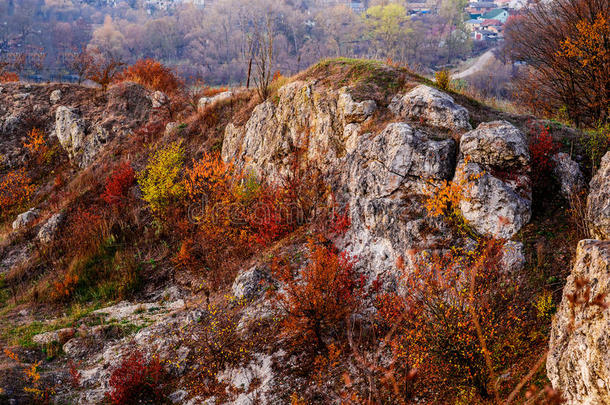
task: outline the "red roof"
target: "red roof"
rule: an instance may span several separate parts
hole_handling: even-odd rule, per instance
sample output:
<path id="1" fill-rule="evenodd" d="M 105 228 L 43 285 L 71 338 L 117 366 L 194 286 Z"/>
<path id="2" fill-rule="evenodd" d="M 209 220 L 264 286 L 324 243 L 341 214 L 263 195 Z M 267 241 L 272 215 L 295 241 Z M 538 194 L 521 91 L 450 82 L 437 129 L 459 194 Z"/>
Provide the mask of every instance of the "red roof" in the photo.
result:
<path id="1" fill-rule="evenodd" d="M 488 26 L 501 26 L 502 24 L 499 20 L 495 19 L 485 19 L 481 24 L 481 26 L 485 27 Z"/>

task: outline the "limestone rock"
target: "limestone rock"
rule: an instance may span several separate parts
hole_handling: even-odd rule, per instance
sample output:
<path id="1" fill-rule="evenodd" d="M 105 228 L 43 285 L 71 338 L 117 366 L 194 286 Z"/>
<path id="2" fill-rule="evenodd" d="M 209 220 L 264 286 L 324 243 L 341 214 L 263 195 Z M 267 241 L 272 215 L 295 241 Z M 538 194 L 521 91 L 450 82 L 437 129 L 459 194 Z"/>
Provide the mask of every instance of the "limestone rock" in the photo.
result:
<path id="1" fill-rule="evenodd" d="M 53 104 L 55 104 L 60 101 L 62 97 L 62 93 L 61 90 L 57 89 L 57 90 L 52 91 L 50 95 L 50 102 Z"/>
<path id="2" fill-rule="evenodd" d="M 65 328 L 61 329 L 36 335 L 32 337 L 32 341 L 37 344 L 42 346 L 46 346 L 53 343 L 58 343 L 62 345 L 72 338 L 76 331 L 72 328 Z"/>
<path id="3" fill-rule="evenodd" d="M 50 243 L 54 239 L 56 231 L 63 220 L 65 216 L 64 213 L 56 213 L 47 220 L 47 221 L 40 229 L 37 236 L 40 241 L 45 244 Z"/>
<path id="4" fill-rule="evenodd" d="M 35 208 L 31 208 L 31 209 L 25 212 L 18 215 L 12 225 L 13 230 L 20 229 L 26 227 L 34 221 L 39 215 L 39 210 Z"/>
<path id="5" fill-rule="evenodd" d="M 610 312 L 595 305 L 577 305 L 574 309 L 574 317 L 572 318 L 572 306 L 568 297 L 576 291 L 576 279 L 587 279 L 591 289 L 588 300 L 588 304 L 601 294 L 610 295 L 610 241 L 583 240 L 578 243 L 575 265 L 564 288 L 562 300 L 552 325 L 550 341 L 550 350 L 547 360 L 547 374 L 554 388 L 560 390 L 568 405 L 596 404 L 610 404 L 610 333 Z"/>
<path id="6" fill-rule="evenodd" d="M 460 208 L 465 219 L 476 231 L 484 235 L 507 239 L 515 235 L 531 219 L 531 180 L 528 175 L 529 155 L 526 138 L 518 129 L 503 121 L 480 124 L 477 129 L 463 135 L 460 142 L 461 157 L 456 169 L 455 181 L 463 184 L 464 194 L 460 202 Z"/>
<path id="7" fill-rule="evenodd" d="M 343 117 L 345 124 L 360 123 L 367 119 L 377 108 L 376 102 L 372 100 L 367 100 L 359 102 L 355 102 L 350 94 L 349 94 L 344 88 L 339 96 L 338 103 L 339 109 Z"/>
<path id="8" fill-rule="evenodd" d="M 507 241 L 504 245 L 502 249 L 502 257 L 499 264 L 501 269 L 509 276 L 514 274 L 518 272 L 523 269 L 526 263 L 525 250 L 523 243 L 519 242 L 511 241 Z"/>
<path id="9" fill-rule="evenodd" d="M 160 91 L 155 91 L 151 96 L 152 104 L 152 108 L 159 108 L 167 104 L 169 100 L 169 98 L 164 92 Z"/>
<path id="10" fill-rule="evenodd" d="M 218 102 L 227 100 L 233 97 L 234 93 L 230 91 L 227 91 L 220 93 L 212 97 L 203 97 L 199 99 L 198 104 L 198 109 L 201 110 L 205 108 L 207 106 L 215 103 Z"/>
<path id="11" fill-rule="evenodd" d="M 270 278 L 268 274 L 255 266 L 252 268 L 239 274 L 234 281 L 232 288 L 232 293 L 235 298 L 239 300 L 243 299 L 250 300 L 258 296 L 263 291 L 265 286 L 269 284 Z"/>
<path id="12" fill-rule="evenodd" d="M 527 140 L 524 134 L 518 129 L 511 124 L 505 121 L 496 121 L 480 124 L 476 129 L 463 135 L 460 141 L 460 150 L 464 156 L 466 156 L 469 162 L 478 163 L 487 166 L 493 166 L 500 167 L 504 169 L 512 168 L 519 169 L 523 168 L 529 164 L 530 158 Z"/>
<path id="13" fill-rule="evenodd" d="M 562 194 L 565 198 L 569 198 L 571 196 L 579 194 L 585 187 L 585 180 L 578 164 L 570 158 L 568 154 L 561 152 L 554 155 L 552 158 L 555 163 L 553 170 L 553 174 L 560 184 L 560 189 Z"/>
<path id="14" fill-rule="evenodd" d="M 465 108 L 455 103 L 455 101 L 451 96 L 436 89 L 425 85 L 419 85 L 403 96 L 397 94 L 391 102 L 389 108 L 396 115 L 403 118 L 422 123 L 454 132 L 461 132 L 470 130 L 472 128 L 469 121 L 469 113 Z"/>
<path id="15" fill-rule="evenodd" d="M 606 240 L 610 240 L 610 152 L 607 152 L 602 159 L 600 166 L 590 183 L 590 193 L 587 200 L 587 213 L 590 231 L 593 236 L 599 239 Z"/>

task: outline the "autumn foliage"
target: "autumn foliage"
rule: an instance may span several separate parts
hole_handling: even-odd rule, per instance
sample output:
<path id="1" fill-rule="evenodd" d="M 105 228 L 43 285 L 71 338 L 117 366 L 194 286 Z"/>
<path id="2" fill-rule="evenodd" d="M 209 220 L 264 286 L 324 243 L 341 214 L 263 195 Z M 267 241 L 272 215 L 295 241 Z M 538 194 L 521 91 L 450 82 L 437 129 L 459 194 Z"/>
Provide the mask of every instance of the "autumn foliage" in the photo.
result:
<path id="1" fill-rule="evenodd" d="M 24 169 L 10 171 L 1 177 L 0 178 L 0 217 L 10 214 L 15 210 L 21 207 L 29 201 L 34 189 L 34 188 L 28 175 Z"/>
<path id="2" fill-rule="evenodd" d="M 286 315 L 283 321 L 283 332 L 291 337 L 307 342 L 313 342 L 316 348 L 323 351 L 327 349 L 325 339 L 332 331 L 339 332 L 342 325 L 346 324 L 348 317 L 358 309 L 365 291 L 366 278 L 355 271 L 355 260 L 345 253 L 340 253 L 332 244 L 323 239 L 308 241 L 309 262 L 301 269 L 288 261 L 275 260 L 273 267 L 273 274 L 283 285 L 283 290 L 274 296 Z"/>
<path id="3" fill-rule="evenodd" d="M 148 403 L 153 400 L 156 403 L 165 403 L 166 401 L 163 393 L 162 380 L 164 373 L 163 368 L 158 358 L 154 357 L 148 360 L 145 359 L 144 354 L 140 351 L 135 351 L 123 360 L 121 364 L 113 370 L 109 382 L 109 390 L 106 395 L 112 404 L 121 405 L 128 405 L 138 403 Z"/>
<path id="4" fill-rule="evenodd" d="M 532 170 L 531 174 L 535 189 L 548 189 L 548 184 L 552 174 L 552 171 L 555 166 L 555 162 L 552 158 L 554 154 L 558 151 L 558 146 L 550 134 L 547 128 L 543 126 L 531 137 L 529 146 Z"/>
<path id="5" fill-rule="evenodd" d="M 130 163 L 128 162 L 122 162 L 119 166 L 115 168 L 108 178 L 107 178 L 104 191 L 101 198 L 108 204 L 118 206 L 122 206 L 126 204 L 128 195 L 129 188 L 132 186 L 135 180 L 135 173 Z"/>
<path id="6" fill-rule="evenodd" d="M 150 89 L 160 91 L 169 94 L 173 94 L 182 88 L 185 84 L 170 69 L 154 59 L 141 59 L 117 75 L 116 81 L 132 81 L 142 85 Z"/>

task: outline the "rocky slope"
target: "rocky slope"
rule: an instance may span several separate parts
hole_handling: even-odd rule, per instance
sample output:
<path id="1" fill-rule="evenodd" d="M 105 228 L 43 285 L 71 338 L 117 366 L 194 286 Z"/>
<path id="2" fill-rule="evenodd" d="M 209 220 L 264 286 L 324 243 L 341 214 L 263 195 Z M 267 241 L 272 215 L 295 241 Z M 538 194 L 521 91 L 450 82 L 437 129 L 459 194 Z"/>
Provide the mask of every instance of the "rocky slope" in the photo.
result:
<path id="1" fill-rule="evenodd" d="M 214 126 L 222 135 L 221 158 L 260 181 L 279 184 L 292 171 L 295 153 L 309 170 L 319 172 L 341 205 L 349 208 L 349 230 L 335 242 L 339 248 L 358 258 L 357 269 L 371 280 L 379 280 L 387 291 L 398 289 L 402 270 L 396 264 L 405 261 L 406 272 L 415 267 L 414 257 L 473 245 L 477 237 L 496 237 L 504 242 L 501 266 L 505 273 L 519 279 L 534 257 L 524 234 L 538 231 L 533 214 L 533 190 L 529 144 L 525 119 L 477 107 L 474 102 L 444 93 L 412 76 L 396 86 L 370 79 L 329 82 L 330 78 L 305 72 L 281 87 L 267 102 L 251 103 L 236 112 L 233 104 L 253 94 L 239 91 L 200 101 L 198 113 L 230 109 L 229 119 Z M 174 275 L 130 299 L 90 311 L 75 321 L 32 336 L 33 348 L 61 347 L 61 356 L 49 362 L 42 379 L 55 387 L 55 402 L 91 404 L 103 401 L 112 369 L 135 347 L 161 359 L 172 380 L 170 399 L 173 403 L 198 404 L 286 403 L 291 393 L 312 391 L 310 380 L 287 371 L 300 368 L 302 357 L 284 350 L 276 336 L 260 336 L 256 326 L 283 315 L 263 291 L 277 287 L 265 258 L 278 252 L 274 249 L 245 263 L 229 289 L 216 292 L 218 296 L 230 296 L 230 312 L 238 319 L 237 332 L 246 340 L 256 341 L 245 361 L 227 365 L 216 377 L 223 390 L 213 395 L 193 388 L 190 377 L 198 371 L 199 338 L 220 321 L 207 293 L 202 293 L 199 280 L 175 282 Z M 10 85 L 3 90 L 0 151 L 8 168 L 24 164 L 22 139 L 32 126 L 42 127 L 61 148 L 72 176 L 92 171 L 90 179 L 104 174 L 104 161 L 128 150 L 134 131 L 161 115 L 154 100 L 160 96 L 132 83 L 121 83 L 104 94 L 76 86 L 51 85 L 47 86 Z M 582 276 L 593 282 L 590 298 L 607 293 L 608 243 L 583 240 L 578 247 L 576 263 L 553 326 L 547 370 L 550 381 L 572 403 L 607 403 L 609 379 L 604 338 L 606 315 L 592 305 L 571 320 L 570 293 Z M 12 219 L 1 249 L 0 272 L 11 275 L 41 244 L 49 244 L 62 227 L 65 212 L 41 196 L 38 206 Z M 592 236 L 609 239 L 610 152 L 591 182 L 588 204 Z M 467 184 L 456 202 L 465 220 L 466 233 L 427 211 L 426 202 L 447 184 Z M 583 189 L 584 177 L 577 163 L 564 153 L 556 155 L 555 175 L 564 194 Z M 174 136 L 197 151 L 202 144 L 201 135 L 192 136 L 178 118 L 156 135 L 161 145 Z M 21 382 L 17 383 L 17 368 L 4 363 L 5 377 L 0 377 L 5 399 L 25 403 Z M 41 309 L 16 307 L 6 310 L 12 324 L 27 325 L 46 316 Z M 80 379 L 78 386 L 69 386 L 68 360 L 77 367 Z M 388 67 L 375 66 L 377 75 L 394 79 L 400 75 Z M 303 249 L 289 238 L 276 249 Z M 163 258 L 159 266 L 174 274 L 174 262 Z M 134 167 L 143 167 L 139 149 L 133 153 Z M 141 209 L 136 222 L 153 222 Z M 43 323 L 61 325 L 59 316 Z M 150 249 L 163 250 L 162 242 Z M 36 123 L 27 122 L 34 115 Z"/>

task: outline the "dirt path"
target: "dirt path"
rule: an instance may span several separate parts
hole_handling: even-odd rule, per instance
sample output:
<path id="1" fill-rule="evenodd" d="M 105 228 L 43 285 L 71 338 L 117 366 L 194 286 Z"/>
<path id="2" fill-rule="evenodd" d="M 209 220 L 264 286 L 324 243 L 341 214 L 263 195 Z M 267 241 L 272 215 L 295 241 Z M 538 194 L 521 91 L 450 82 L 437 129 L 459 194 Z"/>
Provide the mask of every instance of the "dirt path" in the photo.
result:
<path id="1" fill-rule="evenodd" d="M 455 79 L 459 79 L 467 77 L 479 72 L 483 70 L 487 64 L 491 62 L 495 57 L 493 53 L 495 49 L 491 49 L 483 54 L 476 60 L 472 66 L 461 72 L 451 75 Z"/>

